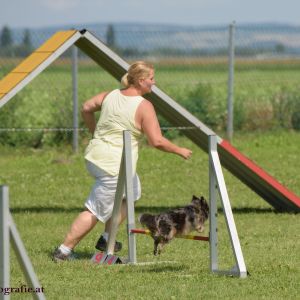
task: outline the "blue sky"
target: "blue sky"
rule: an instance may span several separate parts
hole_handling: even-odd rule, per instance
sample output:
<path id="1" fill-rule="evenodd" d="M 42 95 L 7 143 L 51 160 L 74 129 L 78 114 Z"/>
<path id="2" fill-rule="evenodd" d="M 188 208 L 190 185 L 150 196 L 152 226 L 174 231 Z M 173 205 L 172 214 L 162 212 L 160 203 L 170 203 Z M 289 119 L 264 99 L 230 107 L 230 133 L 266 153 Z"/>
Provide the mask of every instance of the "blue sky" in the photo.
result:
<path id="1" fill-rule="evenodd" d="M 49 26 L 56 26 L 72 24 L 80 24 L 116 22 L 136 22 L 196 25 L 222 25 L 231 23 L 234 19 L 239 24 L 243 23 L 272 22 L 285 23 L 293 25 L 300 25 L 300 0 L 189 0 L 89 0 L 1 0 L 0 15 L 0 27 L 7 25 L 12 28 L 21 27 L 35 28 Z"/>

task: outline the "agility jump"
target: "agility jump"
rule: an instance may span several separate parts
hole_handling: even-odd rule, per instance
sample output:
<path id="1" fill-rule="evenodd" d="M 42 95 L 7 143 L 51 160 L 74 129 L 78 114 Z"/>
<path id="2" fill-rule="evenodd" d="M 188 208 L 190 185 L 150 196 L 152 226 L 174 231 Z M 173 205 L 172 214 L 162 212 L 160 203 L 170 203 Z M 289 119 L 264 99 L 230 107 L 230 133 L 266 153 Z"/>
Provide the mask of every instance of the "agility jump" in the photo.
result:
<path id="1" fill-rule="evenodd" d="M 247 272 L 236 228 L 226 187 L 217 151 L 217 139 L 215 135 L 211 135 L 209 138 L 209 202 L 209 237 L 194 236 L 190 235 L 182 236 L 179 238 L 196 240 L 209 241 L 210 249 L 210 269 L 212 273 L 230 275 L 245 278 L 247 277 Z M 137 264 L 136 245 L 135 234 L 143 234 L 150 235 L 149 230 L 137 229 L 135 226 L 135 219 L 133 193 L 131 151 L 131 138 L 130 131 L 126 130 L 123 133 L 123 151 L 113 211 L 111 218 L 112 222 L 107 246 L 106 253 L 95 253 L 91 261 L 97 264 L 107 264 L 124 263 L 120 257 L 114 255 L 114 248 L 118 226 L 118 218 L 125 189 L 127 208 L 127 224 L 128 246 L 128 261 L 125 263 L 133 264 Z M 217 189 L 219 193 L 227 225 L 227 227 L 236 264 L 231 270 L 219 270 L 218 265 L 217 209 Z"/>

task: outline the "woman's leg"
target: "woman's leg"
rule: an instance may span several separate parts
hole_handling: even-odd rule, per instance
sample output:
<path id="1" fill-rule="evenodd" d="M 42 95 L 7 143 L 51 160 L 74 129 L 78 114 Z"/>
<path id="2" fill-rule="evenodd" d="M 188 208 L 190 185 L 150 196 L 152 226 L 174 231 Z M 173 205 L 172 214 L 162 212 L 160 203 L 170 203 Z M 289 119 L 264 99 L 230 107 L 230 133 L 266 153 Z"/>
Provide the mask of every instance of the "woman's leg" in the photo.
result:
<path id="1" fill-rule="evenodd" d="M 97 224 L 98 220 L 94 214 L 93 214 L 88 210 L 87 210 L 80 213 L 71 226 L 71 227 L 64 240 L 63 245 L 72 249 L 80 242 L 83 237 L 93 229 L 96 224 Z"/>

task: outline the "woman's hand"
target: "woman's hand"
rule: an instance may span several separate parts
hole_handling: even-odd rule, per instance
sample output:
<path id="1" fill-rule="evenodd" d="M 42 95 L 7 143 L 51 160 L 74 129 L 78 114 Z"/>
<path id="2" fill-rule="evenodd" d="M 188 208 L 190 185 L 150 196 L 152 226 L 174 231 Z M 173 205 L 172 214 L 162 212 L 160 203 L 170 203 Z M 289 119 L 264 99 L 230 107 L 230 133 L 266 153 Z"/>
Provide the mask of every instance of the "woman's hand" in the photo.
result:
<path id="1" fill-rule="evenodd" d="M 193 152 L 189 149 L 185 148 L 180 148 L 180 150 L 179 155 L 185 159 L 189 159 L 191 157 L 192 153 Z"/>

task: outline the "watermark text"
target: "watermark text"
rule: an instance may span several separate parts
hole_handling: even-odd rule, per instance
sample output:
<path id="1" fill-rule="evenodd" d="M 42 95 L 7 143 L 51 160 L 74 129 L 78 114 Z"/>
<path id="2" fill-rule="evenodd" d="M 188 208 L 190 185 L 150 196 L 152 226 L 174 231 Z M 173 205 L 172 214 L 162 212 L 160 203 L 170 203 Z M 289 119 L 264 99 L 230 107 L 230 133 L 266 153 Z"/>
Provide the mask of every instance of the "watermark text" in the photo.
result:
<path id="1" fill-rule="evenodd" d="M 0 294 L 7 295 L 9 295 L 13 293 L 44 293 L 44 288 L 42 287 L 38 287 L 32 288 L 34 287 L 29 287 L 26 285 L 22 285 L 18 287 L 0 287 Z"/>

